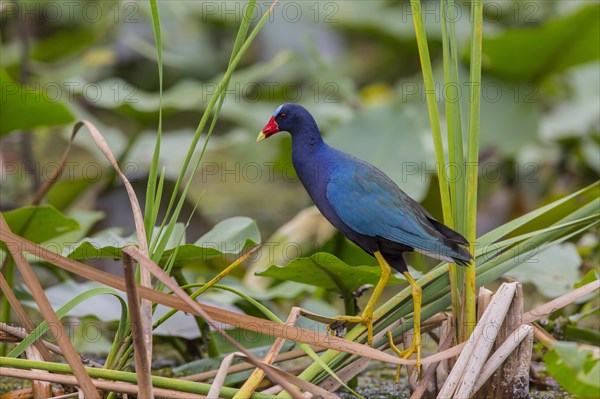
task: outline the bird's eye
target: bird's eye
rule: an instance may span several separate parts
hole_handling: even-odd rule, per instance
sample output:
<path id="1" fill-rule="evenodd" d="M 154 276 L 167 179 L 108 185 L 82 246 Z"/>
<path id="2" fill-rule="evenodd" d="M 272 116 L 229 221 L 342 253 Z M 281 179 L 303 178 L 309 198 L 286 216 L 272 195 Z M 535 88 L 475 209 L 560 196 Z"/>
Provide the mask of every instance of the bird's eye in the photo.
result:
<path id="1" fill-rule="evenodd" d="M 278 118 L 281 119 L 285 119 L 287 115 L 284 113 L 282 113 L 278 115 Z"/>

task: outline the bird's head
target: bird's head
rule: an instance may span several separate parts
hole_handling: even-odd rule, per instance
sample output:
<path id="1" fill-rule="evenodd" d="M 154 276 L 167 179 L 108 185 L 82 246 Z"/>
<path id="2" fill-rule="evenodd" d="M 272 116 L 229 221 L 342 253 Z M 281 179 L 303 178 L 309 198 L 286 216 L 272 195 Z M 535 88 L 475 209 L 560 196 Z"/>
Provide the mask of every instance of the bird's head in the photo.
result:
<path id="1" fill-rule="evenodd" d="M 302 127 L 316 125 L 313 118 L 307 109 L 300 105 L 292 103 L 286 103 L 278 107 L 268 122 L 259 134 L 257 138 L 257 142 L 269 137 L 272 135 L 281 131 L 285 131 L 289 132 L 293 135 L 295 132 L 300 131 Z"/>

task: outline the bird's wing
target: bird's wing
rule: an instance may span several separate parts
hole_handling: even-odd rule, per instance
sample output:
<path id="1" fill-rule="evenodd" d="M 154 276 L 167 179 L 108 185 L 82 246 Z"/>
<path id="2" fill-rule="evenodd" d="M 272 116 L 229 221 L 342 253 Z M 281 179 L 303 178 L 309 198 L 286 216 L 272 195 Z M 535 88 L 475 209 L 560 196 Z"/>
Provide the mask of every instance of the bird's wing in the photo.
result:
<path id="1" fill-rule="evenodd" d="M 440 240 L 440 235 L 427 219 L 432 218 L 423 207 L 398 188 L 396 184 L 380 170 L 366 163 L 360 162 L 360 164 L 337 170 L 331 177 L 328 183 L 326 196 L 335 212 L 344 223 L 357 232 L 367 236 L 380 237 L 418 249 L 435 253 L 443 251 L 444 244 Z"/>

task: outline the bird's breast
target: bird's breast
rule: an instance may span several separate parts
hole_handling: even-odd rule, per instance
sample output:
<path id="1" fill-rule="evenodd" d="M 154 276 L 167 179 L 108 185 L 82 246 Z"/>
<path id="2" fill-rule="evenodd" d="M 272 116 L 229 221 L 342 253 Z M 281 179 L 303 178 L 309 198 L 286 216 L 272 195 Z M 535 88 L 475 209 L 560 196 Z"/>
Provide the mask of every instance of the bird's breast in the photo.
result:
<path id="1" fill-rule="evenodd" d="M 352 230 L 342 221 L 333 208 L 327 196 L 327 188 L 329 183 L 336 175 L 340 166 L 339 164 L 330 159 L 319 159 L 319 157 L 314 157 L 310 160 L 293 157 L 293 161 L 296 172 L 305 189 L 317 207 L 326 219 L 335 227 L 347 236 L 352 235 Z"/>
<path id="2" fill-rule="evenodd" d="M 313 200 L 315 196 L 319 196 L 321 193 L 325 195 L 328 181 L 329 183 L 330 173 L 329 168 L 327 165 L 320 162 L 310 162 L 310 160 L 298 159 L 297 157 L 293 157 L 293 162 L 296 173 L 299 179 Z"/>

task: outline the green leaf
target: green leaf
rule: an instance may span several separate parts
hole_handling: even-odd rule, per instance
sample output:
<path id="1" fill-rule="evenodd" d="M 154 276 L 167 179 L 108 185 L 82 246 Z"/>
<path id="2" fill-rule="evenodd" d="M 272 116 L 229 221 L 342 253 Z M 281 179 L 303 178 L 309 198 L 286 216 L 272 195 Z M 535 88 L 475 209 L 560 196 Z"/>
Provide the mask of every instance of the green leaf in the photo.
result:
<path id="1" fill-rule="evenodd" d="M 151 243 L 153 230 L 152 228 L 156 223 L 159 206 L 162 195 L 162 179 L 159 183 L 157 180 L 159 168 L 159 159 L 161 150 L 163 111 L 162 100 L 163 102 L 163 71 L 162 48 L 162 36 L 160 22 L 159 10 L 156 0 L 150 0 L 153 28 L 157 57 L 159 88 L 159 112 L 157 132 L 152 159 L 149 172 L 144 211 L 144 224 L 148 239 Z M 157 191 L 157 182 L 160 188 Z M 158 197 L 159 201 L 155 201 Z"/>
<path id="2" fill-rule="evenodd" d="M 192 244 L 185 244 L 179 246 L 174 264 L 174 266 L 181 266 L 189 264 L 197 264 L 222 255 L 221 252 L 211 247 L 202 247 Z M 165 251 L 161 259 L 161 263 L 166 262 L 173 253 L 174 253 L 175 249 L 170 249 Z"/>
<path id="3" fill-rule="evenodd" d="M 49 203 L 59 209 L 65 209 L 71 204 L 87 189 L 94 184 L 94 180 L 87 178 L 83 178 L 79 179 L 74 179 L 62 180 L 55 182 L 47 194 L 46 197 Z"/>
<path id="4" fill-rule="evenodd" d="M 569 320 L 574 323 L 577 323 L 589 317 L 600 317 L 600 306 L 599 306 L 589 310 L 569 316 Z M 600 341 L 598 343 L 600 347 Z"/>
<path id="5" fill-rule="evenodd" d="M 244 217 L 234 217 L 223 221 L 218 224 L 195 243 L 179 245 L 175 265 L 182 265 L 194 263 L 200 263 L 212 258 L 225 254 L 236 254 L 244 249 L 261 242 L 260 234 L 256 225 L 252 219 Z M 121 259 L 123 247 L 137 243 L 137 239 L 134 235 L 127 237 L 120 236 L 110 229 L 91 237 L 85 238 L 72 246 L 64 250 L 63 255 L 73 259 L 106 258 Z M 166 244 L 166 249 L 161 258 L 161 263 L 166 262 L 175 251 L 184 228 L 182 224 L 176 224 Z M 153 234 L 158 234 L 158 227 Z"/>
<path id="6" fill-rule="evenodd" d="M 583 279 L 575 284 L 573 288 L 579 288 L 591 282 L 595 281 L 599 279 L 599 276 L 598 271 L 594 270 L 590 270 L 583 278 Z"/>
<path id="7" fill-rule="evenodd" d="M 40 206 L 27 206 L 12 211 L 4 212 L 3 214 L 12 232 L 28 240 L 38 243 L 44 242 L 71 231 L 77 230 L 80 226 L 78 222 L 73 218 L 66 216 L 51 205 L 44 205 Z"/>
<path id="8" fill-rule="evenodd" d="M 207 233 L 194 243 L 194 245 L 205 248 L 213 248 L 224 254 L 237 254 L 245 248 L 249 246 L 257 244 L 261 241 L 260 233 L 256 224 L 253 220 L 247 217 L 233 217 L 220 222 L 216 225 Z"/>
<path id="9" fill-rule="evenodd" d="M 45 93 L 27 88 L 13 81 L 4 69 L 0 69 L 0 85 L 1 89 L 0 114 L 0 136 L 11 132 L 15 130 L 22 130 L 29 129 L 41 126 L 53 126 L 66 124 L 74 120 L 74 116 L 72 114 L 64 104 L 51 100 Z"/>
<path id="10" fill-rule="evenodd" d="M 485 61 L 484 68 L 488 71 L 509 80 L 515 81 L 538 81 L 545 76 L 552 73 L 563 71 L 573 66 L 595 60 L 600 58 L 600 46 L 598 46 L 598 37 L 600 37 L 600 8 L 595 4 L 580 9 L 576 12 L 564 18 L 552 20 L 538 27 L 510 30 L 497 37 L 484 39 L 483 48 Z M 520 55 L 515 63 L 515 54 Z"/>
<path id="11" fill-rule="evenodd" d="M 600 358 L 597 353 L 571 342 L 562 342 L 558 341 L 553 348 L 543 357 L 547 367 L 548 372 L 569 392 L 583 398 L 597 398 L 600 391 Z"/>
<path id="12" fill-rule="evenodd" d="M 68 247 L 63 250 L 63 255 L 69 258 L 78 260 L 96 258 L 105 258 L 120 259 L 122 255 L 122 248 L 128 245 L 137 244 L 136 236 L 122 237 L 111 230 L 107 230 L 91 237 L 87 237 L 76 243 L 72 247 Z"/>
<path id="13" fill-rule="evenodd" d="M 193 244 L 188 244 L 180 245 L 177 251 L 177 256 L 175 260 L 175 265 L 182 266 L 188 264 L 202 263 L 212 258 L 226 254 L 237 254 L 246 248 L 253 246 L 261 242 L 260 233 L 256 224 L 252 219 L 245 217 L 234 217 L 222 221 Z M 175 252 L 175 248 L 165 250 L 161 261 L 165 261 Z"/>
<path id="14" fill-rule="evenodd" d="M 82 29 L 76 29 L 59 31 L 37 41 L 31 51 L 31 58 L 41 62 L 50 63 L 65 59 L 90 47 L 96 38 L 94 32 L 87 27 Z M 79 15 L 84 15 L 85 11 L 81 10 Z M 64 10 L 65 15 L 70 11 Z M 70 12 L 73 13 L 72 9 Z"/>
<path id="15" fill-rule="evenodd" d="M 308 257 L 295 259 L 283 267 L 273 266 L 257 275 L 298 282 L 306 284 L 321 287 L 330 290 L 336 290 L 344 294 L 351 293 L 364 284 L 377 284 L 381 275 L 381 270 L 379 267 L 367 266 L 350 266 L 336 257 L 327 253 L 320 252 Z M 392 275 L 389 280 L 388 285 L 397 284 L 404 281 Z"/>
<path id="16" fill-rule="evenodd" d="M 122 250 L 125 246 L 132 245 L 136 245 L 138 241 L 135 234 L 125 237 L 120 236 L 113 230 L 105 230 L 91 237 L 84 238 L 78 242 L 63 250 L 63 255 L 73 259 L 106 258 L 120 259 L 122 256 Z M 172 248 L 177 245 L 179 237 L 183 234 L 183 224 L 177 224 L 171 236 L 167 241 L 167 248 Z M 159 228 L 155 228 L 155 233 Z"/>
<path id="17" fill-rule="evenodd" d="M 584 343 L 588 343 L 596 346 L 600 345 L 600 331 L 594 329 L 579 327 L 569 324 L 564 326 L 563 333 L 563 337 L 567 340 L 580 342 Z M 595 312 L 597 316 L 599 312 Z"/>
<path id="18" fill-rule="evenodd" d="M 67 246 L 69 246 L 87 236 L 96 223 L 104 218 L 105 214 L 103 211 L 85 210 L 79 209 L 75 209 L 70 212 L 68 216 L 76 220 L 79 224 L 79 228 L 56 237 L 52 238 L 51 242 L 44 243 L 43 245 L 52 244 L 47 246 L 49 249 L 56 250 L 56 252 L 60 252 Z"/>
<path id="19" fill-rule="evenodd" d="M 540 293 L 549 298 L 554 298 L 560 296 L 569 292 L 579 279 L 579 267 L 581 264 L 581 259 L 574 244 L 570 243 L 565 244 L 552 247 L 540 253 L 535 255 L 530 259 L 509 272 L 508 275 L 523 283 L 530 282 L 534 284 Z"/>

